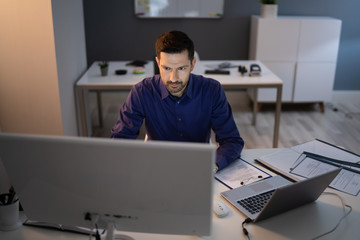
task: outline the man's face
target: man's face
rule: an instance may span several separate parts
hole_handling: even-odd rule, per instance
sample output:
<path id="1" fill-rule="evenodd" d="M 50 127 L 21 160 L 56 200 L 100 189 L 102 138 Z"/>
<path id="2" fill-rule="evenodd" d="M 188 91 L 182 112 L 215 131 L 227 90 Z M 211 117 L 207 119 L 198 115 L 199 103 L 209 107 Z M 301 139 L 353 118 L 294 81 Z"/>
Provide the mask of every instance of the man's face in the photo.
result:
<path id="1" fill-rule="evenodd" d="M 178 97 L 181 97 L 184 93 L 188 84 L 191 71 L 193 70 L 196 61 L 195 57 L 191 63 L 188 57 L 188 51 L 184 50 L 183 52 L 179 53 L 175 53 L 173 54 L 161 52 L 160 55 L 160 59 L 156 56 L 156 60 L 158 64 L 162 81 L 171 95 Z"/>

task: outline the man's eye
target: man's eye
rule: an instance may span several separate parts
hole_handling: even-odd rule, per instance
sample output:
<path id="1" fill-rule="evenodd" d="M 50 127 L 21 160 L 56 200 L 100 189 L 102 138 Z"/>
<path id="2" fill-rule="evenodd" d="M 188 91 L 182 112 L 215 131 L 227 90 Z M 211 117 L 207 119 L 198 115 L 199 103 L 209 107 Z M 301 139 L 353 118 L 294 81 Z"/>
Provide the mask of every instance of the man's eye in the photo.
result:
<path id="1" fill-rule="evenodd" d="M 185 67 L 179 67 L 178 70 L 183 71 L 181 70 L 185 70 Z"/>
<path id="2" fill-rule="evenodd" d="M 164 70 L 168 71 L 172 69 L 168 67 L 164 67 Z"/>

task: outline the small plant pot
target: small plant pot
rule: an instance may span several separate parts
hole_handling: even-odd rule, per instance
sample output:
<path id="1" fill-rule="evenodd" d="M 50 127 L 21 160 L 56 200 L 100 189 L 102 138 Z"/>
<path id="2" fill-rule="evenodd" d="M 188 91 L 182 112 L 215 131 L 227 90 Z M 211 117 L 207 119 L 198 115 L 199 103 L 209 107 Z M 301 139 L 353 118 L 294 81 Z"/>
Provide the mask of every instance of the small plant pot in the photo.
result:
<path id="1" fill-rule="evenodd" d="M 101 72 L 101 76 L 107 76 L 108 74 L 108 67 L 102 67 L 104 68 L 100 68 Z"/>
<path id="2" fill-rule="evenodd" d="M 262 4 L 261 7 L 261 17 L 264 18 L 277 18 L 278 9 L 278 5 L 276 4 Z"/>

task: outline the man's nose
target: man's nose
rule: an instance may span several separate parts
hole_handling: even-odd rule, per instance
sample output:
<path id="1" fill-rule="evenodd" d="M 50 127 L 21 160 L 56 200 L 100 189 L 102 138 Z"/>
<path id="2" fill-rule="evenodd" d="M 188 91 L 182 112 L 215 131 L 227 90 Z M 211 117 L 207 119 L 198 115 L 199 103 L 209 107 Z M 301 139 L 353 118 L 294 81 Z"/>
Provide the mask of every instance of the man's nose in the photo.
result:
<path id="1" fill-rule="evenodd" d="M 172 71 L 172 73 L 170 75 L 170 81 L 172 82 L 176 82 L 178 78 L 178 75 L 176 70 Z"/>

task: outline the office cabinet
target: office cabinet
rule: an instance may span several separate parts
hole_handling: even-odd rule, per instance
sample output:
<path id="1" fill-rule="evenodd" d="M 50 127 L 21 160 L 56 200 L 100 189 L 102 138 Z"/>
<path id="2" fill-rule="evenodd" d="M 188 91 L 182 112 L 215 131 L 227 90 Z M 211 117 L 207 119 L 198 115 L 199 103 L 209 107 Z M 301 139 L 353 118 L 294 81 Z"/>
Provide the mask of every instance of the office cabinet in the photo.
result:
<path id="1" fill-rule="evenodd" d="M 331 100 L 333 87 L 333 81 L 335 73 L 336 64 L 329 62 L 320 62 L 316 63 L 308 62 L 302 62 L 297 64 L 295 76 L 296 82 L 295 80 L 293 99 L 294 102 L 312 102 L 327 101 Z"/>
<path id="2" fill-rule="evenodd" d="M 281 78 L 284 82 L 282 100 L 284 102 L 322 102 L 331 100 L 340 38 L 341 24 L 340 20 L 328 17 L 280 17 L 272 19 L 267 19 L 252 15 L 251 22 L 249 57 L 250 60 L 260 60 L 271 70 Z M 259 89 L 258 98 L 259 103 L 264 102 L 275 102 L 275 93 L 268 89 Z M 249 91 L 250 96 L 253 97 L 253 92 Z"/>

